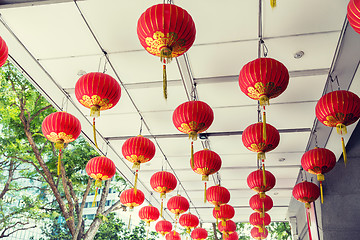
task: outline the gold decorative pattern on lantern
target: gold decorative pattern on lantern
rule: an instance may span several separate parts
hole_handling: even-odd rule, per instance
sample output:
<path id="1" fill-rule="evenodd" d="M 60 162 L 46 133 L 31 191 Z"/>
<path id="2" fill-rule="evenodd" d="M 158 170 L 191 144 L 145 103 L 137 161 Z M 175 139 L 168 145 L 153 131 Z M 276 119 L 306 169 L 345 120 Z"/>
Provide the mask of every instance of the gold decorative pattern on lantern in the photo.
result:
<path id="1" fill-rule="evenodd" d="M 146 43 L 149 47 L 146 48 L 147 51 L 152 54 L 160 57 L 162 48 L 171 46 L 172 57 L 176 57 L 181 55 L 187 51 L 187 49 L 183 47 L 185 45 L 186 41 L 183 39 L 178 39 L 178 35 L 177 34 L 173 32 L 167 33 L 165 38 L 165 34 L 159 31 L 156 31 L 153 35 L 153 37 L 148 37 L 145 39 Z"/>
<path id="2" fill-rule="evenodd" d="M 89 176 L 92 178 L 96 180 L 102 180 L 100 181 L 107 180 L 108 180 L 108 176 L 107 175 L 103 175 L 100 173 L 97 174 L 93 173 Z"/>
<path id="3" fill-rule="evenodd" d="M 165 192 L 167 192 L 169 190 L 173 190 L 166 187 L 162 187 L 158 186 L 159 187 L 154 188 L 155 191 L 160 193 Z"/>
<path id="4" fill-rule="evenodd" d="M 142 155 L 138 156 L 136 155 L 132 155 L 130 156 L 126 156 L 126 159 L 131 162 L 134 163 L 144 163 L 149 161 L 151 159 L 147 158 L 146 158 Z"/>
<path id="5" fill-rule="evenodd" d="M 257 143 L 252 143 L 250 147 L 247 148 L 250 150 L 256 152 L 262 152 L 265 148 L 267 145 L 266 143 L 261 143 L 255 144 Z"/>
<path id="6" fill-rule="evenodd" d="M 81 104 L 85 106 L 86 107 L 90 108 L 93 106 L 99 106 L 100 108 L 100 110 L 105 110 L 109 109 L 114 105 L 111 103 L 109 103 L 109 99 L 105 98 L 102 99 L 101 97 L 97 95 L 93 95 L 90 97 L 86 95 L 84 95 L 83 94 L 82 99 L 79 100 Z"/>
<path id="7" fill-rule="evenodd" d="M 215 172 L 215 169 L 210 169 L 206 167 L 202 168 L 198 168 L 193 171 L 199 174 L 206 175 L 210 175 Z"/>
<path id="8" fill-rule="evenodd" d="M 270 92 L 274 93 L 271 95 L 277 95 L 277 93 L 281 92 L 281 87 L 275 87 L 274 83 L 270 82 L 265 85 L 261 82 L 257 82 L 254 86 L 255 87 L 250 87 L 246 90 L 248 90 L 248 96 L 253 99 L 260 99 L 261 96 L 266 95 L 266 93 Z"/>
<path id="9" fill-rule="evenodd" d="M 178 130 L 184 133 L 189 134 L 189 133 L 194 131 L 198 133 L 199 133 L 203 132 L 200 130 L 203 129 L 205 125 L 204 123 L 198 123 L 194 121 L 192 121 L 188 124 L 186 123 L 182 123 L 180 128 L 179 126 L 178 129 Z"/>
<path id="10" fill-rule="evenodd" d="M 52 132 L 48 135 L 46 135 L 46 137 L 49 141 L 53 142 L 57 142 L 59 140 L 63 140 L 64 143 L 68 143 L 74 141 L 75 139 L 72 134 L 67 135 L 66 133 L 62 132 L 58 133 L 58 134 L 54 132 Z"/>

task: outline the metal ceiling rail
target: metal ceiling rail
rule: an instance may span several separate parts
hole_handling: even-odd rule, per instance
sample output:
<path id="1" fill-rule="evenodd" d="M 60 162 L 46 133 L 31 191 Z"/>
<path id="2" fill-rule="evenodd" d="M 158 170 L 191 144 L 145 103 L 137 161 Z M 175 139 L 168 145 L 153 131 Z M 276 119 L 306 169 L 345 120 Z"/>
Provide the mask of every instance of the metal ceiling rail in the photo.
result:
<path id="1" fill-rule="evenodd" d="M 201 221 L 202 221 L 201 217 L 195 206 L 183 185 L 182 184 L 176 173 L 174 169 L 171 165 L 161 147 L 158 142 L 156 138 L 151 132 L 150 128 L 146 122 L 143 116 L 132 97 L 119 76 L 106 51 L 104 49 L 97 38 L 95 34 L 91 28 L 85 17 L 76 1 L 77 0 L 74 0 L 74 3 L 80 15 L 91 34 L 100 49 L 104 54 L 105 57 L 111 68 L 116 76 L 117 79 L 128 96 L 131 102 L 139 115 L 141 120 L 143 123 L 145 127 L 152 137 L 154 139 L 155 143 L 162 154 L 165 160 L 170 168 L 177 179 L 178 183 L 187 197 L 188 201 L 192 204 L 200 220 Z M 113 147 L 109 144 L 112 149 Z"/>
<path id="2" fill-rule="evenodd" d="M 230 136 L 242 135 L 243 131 L 226 131 L 222 132 L 213 132 L 203 133 L 199 134 L 199 139 L 206 139 L 209 137 Z M 143 135 L 144 137 L 151 138 L 161 139 L 176 138 L 187 138 L 189 137 L 185 134 L 162 134 L 154 135 L 156 134 L 152 134 L 148 135 Z M 311 132 L 311 128 L 293 128 L 291 129 L 278 129 L 279 133 L 296 133 L 307 132 Z M 113 137 L 105 137 L 105 139 L 109 141 L 116 140 L 125 140 L 132 136 L 115 136 Z"/>

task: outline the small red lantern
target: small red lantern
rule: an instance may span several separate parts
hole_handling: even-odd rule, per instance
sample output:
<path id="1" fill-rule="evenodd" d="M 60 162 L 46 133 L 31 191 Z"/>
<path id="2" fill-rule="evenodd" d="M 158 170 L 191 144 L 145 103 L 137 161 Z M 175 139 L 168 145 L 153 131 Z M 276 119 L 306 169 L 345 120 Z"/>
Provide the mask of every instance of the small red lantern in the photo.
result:
<path id="1" fill-rule="evenodd" d="M 130 188 L 132 189 L 128 189 L 122 192 L 120 196 L 120 202 L 124 205 L 130 208 L 131 211 L 134 207 L 141 205 L 144 202 L 145 198 L 144 194 L 143 192 L 139 190 L 135 193 L 134 188 Z"/>
<path id="2" fill-rule="evenodd" d="M 227 220 L 225 223 L 225 226 L 223 226 L 223 224 L 218 223 L 218 230 L 222 233 L 224 234 L 222 235 L 228 235 L 233 233 L 236 232 L 236 224 L 235 222 L 231 220 Z"/>
<path id="3" fill-rule="evenodd" d="M 174 230 L 170 232 L 171 233 L 166 234 L 165 239 L 168 240 L 181 240 L 181 237 L 179 233 Z"/>
<path id="4" fill-rule="evenodd" d="M 360 1 L 358 0 L 350 0 L 347 7 L 347 18 L 350 24 L 354 30 L 358 33 L 360 33 Z"/>
<path id="5" fill-rule="evenodd" d="M 1 35 L 0 38 L 0 67 L 2 67 L 5 63 L 8 57 L 8 48 L 5 41 L 1 38 Z"/>
<path id="6" fill-rule="evenodd" d="M 230 193 L 226 188 L 219 185 L 215 186 L 213 186 L 208 189 L 206 193 L 206 198 L 208 202 L 214 205 L 216 210 L 219 210 L 220 206 L 229 202 L 230 200 Z"/>
<path id="7" fill-rule="evenodd" d="M 328 93 L 321 97 L 316 106 L 315 111 L 318 120 L 327 126 L 332 127 L 336 127 L 338 134 L 345 135 L 347 132 L 346 126 L 350 125 L 357 121 L 360 117 L 360 98 L 355 94 L 349 91 L 341 90 Z M 345 145 L 343 137 L 341 137 L 342 144 L 343 150 L 343 156 L 345 165 L 346 165 L 347 159 Z"/>
<path id="8" fill-rule="evenodd" d="M 264 139 L 263 123 L 257 123 L 249 126 L 245 129 L 242 135 L 242 141 L 245 147 L 251 151 L 258 153 L 258 160 L 262 160 L 262 165 L 264 185 L 266 185 L 265 168 L 265 162 L 264 164 L 265 157 L 265 153 L 274 150 L 278 145 L 280 140 L 280 136 L 278 130 L 270 124 L 266 124 L 266 133 L 267 137 Z"/>
<path id="9" fill-rule="evenodd" d="M 213 216 L 216 218 L 217 222 L 219 218 L 222 222 L 222 225 L 225 226 L 226 226 L 226 221 L 231 219 L 233 218 L 235 214 L 235 210 L 234 209 L 231 205 L 225 204 L 220 206 L 219 210 L 213 209 Z"/>
<path id="10" fill-rule="evenodd" d="M 42 125 L 42 132 L 45 137 L 50 141 L 55 143 L 55 148 L 59 149 L 59 153 L 57 171 L 58 175 L 60 175 L 61 163 L 61 156 L 63 147 L 65 143 L 69 143 L 75 141 L 81 133 L 81 126 L 80 122 L 77 118 L 70 114 L 66 112 L 56 112 L 49 115 L 43 120 Z"/>
<path id="11" fill-rule="evenodd" d="M 139 136 L 130 138 L 125 141 L 122 147 L 122 153 L 125 158 L 129 161 L 133 163 L 132 169 L 136 169 L 134 188 L 136 193 L 137 186 L 138 172 L 140 168 L 140 164 L 143 163 L 150 161 L 154 156 L 155 154 L 155 146 L 153 142 L 147 138 L 144 137 L 140 135 Z"/>
<path id="12" fill-rule="evenodd" d="M 208 176 L 213 174 L 219 171 L 221 167 L 222 162 L 220 156 L 216 153 L 208 149 L 204 149 L 195 153 L 193 157 L 193 163 L 191 158 L 190 163 L 193 171 L 197 173 L 202 175 L 202 181 L 206 181 L 210 180 Z M 205 182 L 204 199 L 204 203 L 206 203 L 206 182 Z"/>
<path id="13" fill-rule="evenodd" d="M 115 165 L 112 160 L 106 157 L 102 156 L 98 157 L 95 157 L 89 160 L 86 166 L 86 172 L 91 178 L 95 179 L 95 182 L 96 190 L 94 198 L 93 205 L 94 207 L 95 202 L 98 192 L 98 188 L 101 187 L 102 181 L 104 181 L 110 179 L 114 176 L 116 172 L 116 168 Z"/>
<path id="14" fill-rule="evenodd" d="M 185 212 L 189 209 L 190 206 L 188 201 L 186 198 L 179 195 L 178 195 L 170 198 L 167 203 L 167 209 L 171 212 L 175 214 L 175 218 L 178 219 L 179 215 Z"/>
<path id="15" fill-rule="evenodd" d="M 190 213 L 186 214 L 184 214 L 179 218 L 179 222 L 181 226 L 183 226 L 186 230 L 187 233 L 190 233 L 192 228 L 196 228 L 198 226 L 199 222 L 199 220 L 197 216 Z"/>
<path id="16" fill-rule="evenodd" d="M 317 148 L 308 151 L 302 156 L 301 160 L 301 164 L 304 170 L 317 175 L 317 180 L 318 180 L 320 184 L 321 201 L 323 204 L 323 194 L 322 181 L 324 181 L 324 176 L 323 174 L 328 172 L 332 170 L 334 167 L 336 163 L 336 158 L 335 154 L 331 151 L 327 149 L 323 148 L 319 148 L 315 147 Z"/>
<path id="17" fill-rule="evenodd" d="M 151 54 L 160 57 L 160 60 L 163 64 L 163 87 L 165 100 L 167 97 L 167 88 L 166 65 L 168 63 L 174 58 L 182 55 L 191 47 L 195 39 L 196 31 L 194 22 L 188 12 L 180 7 L 176 6 L 173 4 L 164 4 L 155 5 L 147 9 L 141 16 L 138 21 L 137 30 L 138 37 L 142 46 Z"/>
<path id="18" fill-rule="evenodd" d="M 172 229 L 172 225 L 171 222 L 165 220 L 161 220 L 156 223 L 155 228 L 156 232 L 157 232 L 163 236 L 164 236 L 169 233 L 170 233 Z"/>
<path id="19" fill-rule="evenodd" d="M 259 232 L 261 231 L 256 227 L 255 227 L 251 229 L 251 236 L 255 239 L 261 239 L 259 240 L 265 239 L 268 235 L 268 231 L 265 227 L 263 232 Z"/>
<path id="20" fill-rule="evenodd" d="M 275 186 L 276 182 L 275 176 L 270 172 L 266 170 L 265 169 L 266 185 L 264 185 L 264 179 L 263 181 L 264 175 L 264 171 L 263 171 L 259 169 L 250 173 L 247 179 L 247 183 L 250 188 L 260 194 L 260 198 L 264 198 L 265 196 L 265 192 L 269 191 L 270 190 Z"/>
<path id="21" fill-rule="evenodd" d="M 193 230 L 191 234 L 191 238 L 195 240 L 205 240 L 208 236 L 208 234 L 206 230 L 202 228 L 197 228 Z"/>
<path id="22" fill-rule="evenodd" d="M 255 211 L 261 214 L 262 217 L 265 216 L 265 212 L 269 211 L 273 206 L 273 202 L 270 196 L 265 195 L 265 198 L 261 198 L 259 194 L 256 194 L 250 198 L 249 203 L 250 207 Z"/>
<path id="23" fill-rule="evenodd" d="M 238 240 L 239 238 L 238 234 L 236 233 L 238 232 L 234 232 L 234 233 L 228 235 L 224 234 L 223 235 L 223 240 Z"/>
<path id="24" fill-rule="evenodd" d="M 161 217 L 163 213 L 163 198 L 167 197 L 166 196 L 166 193 L 168 193 L 172 191 L 176 188 L 177 184 L 177 182 L 176 177 L 172 173 L 165 171 L 161 171 L 152 175 L 151 179 L 150 180 L 150 184 L 154 191 L 158 192 L 160 193 L 161 203 Z"/>
<path id="25" fill-rule="evenodd" d="M 146 222 L 147 226 L 150 226 L 150 223 L 157 220 L 158 219 L 160 215 L 159 211 L 156 207 L 149 205 L 151 206 L 145 206 L 140 209 L 139 214 L 140 219 L 141 219 Z"/>
<path id="26" fill-rule="evenodd" d="M 250 215 L 249 220 L 250 224 L 251 224 L 256 227 L 259 228 L 259 232 L 263 232 L 265 228 L 265 226 L 269 225 L 271 221 L 270 215 L 266 213 L 265 214 L 263 218 L 260 213 L 256 212 Z"/>
<path id="27" fill-rule="evenodd" d="M 310 222 L 310 213 L 309 209 L 311 208 L 311 202 L 313 202 L 317 200 L 320 194 L 319 187 L 315 184 L 311 182 L 303 181 L 303 182 L 296 184 L 294 188 L 292 193 L 295 199 L 301 202 L 305 203 L 308 227 L 309 235 L 309 239 L 311 240 L 312 239 L 311 235 Z"/>
<path id="28" fill-rule="evenodd" d="M 121 96 L 121 88 L 118 82 L 114 78 L 109 75 L 103 73 L 95 72 L 91 72 L 80 77 L 75 86 L 75 94 L 78 101 L 84 106 L 91 109 L 90 116 L 93 117 L 93 126 L 94 142 L 96 147 L 98 148 L 96 139 L 95 118 L 96 117 L 100 116 L 100 111 L 110 109 L 114 107 L 118 102 Z"/>

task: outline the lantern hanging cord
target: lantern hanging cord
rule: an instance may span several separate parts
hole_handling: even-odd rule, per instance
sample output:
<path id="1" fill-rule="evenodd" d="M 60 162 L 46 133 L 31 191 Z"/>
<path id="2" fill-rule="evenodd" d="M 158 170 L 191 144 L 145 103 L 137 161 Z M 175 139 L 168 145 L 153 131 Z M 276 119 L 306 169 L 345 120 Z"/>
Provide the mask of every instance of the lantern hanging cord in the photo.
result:
<path id="1" fill-rule="evenodd" d="M 318 141 L 317 136 L 317 132 L 315 129 L 314 131 L 315 145 L 316 149 L 318 146 Z"/>
<path id="2" fill-rule="evenodd" d="M 261 46 L 262 44 L 262 48 L 263 56 L 266 57 L 267 57 L 268 53 L 268 49 L 263 39 L 261 37 L 260 42 Z"/>
<path id="3" fill-rule="evenodd" d="M 199 98 L 197 97 L 197 93 L 196 89 L 197 85 L 194 81 L 193 87 L 192 85 L 191 96 L 192 100 L 195 101 Z"/>
<path id="4" fill-rule="evenodd" d="M 140 122 L 140 126 L 139 135 L 142 135 L 143 123 L 143 117 L 141 116 Z"/>

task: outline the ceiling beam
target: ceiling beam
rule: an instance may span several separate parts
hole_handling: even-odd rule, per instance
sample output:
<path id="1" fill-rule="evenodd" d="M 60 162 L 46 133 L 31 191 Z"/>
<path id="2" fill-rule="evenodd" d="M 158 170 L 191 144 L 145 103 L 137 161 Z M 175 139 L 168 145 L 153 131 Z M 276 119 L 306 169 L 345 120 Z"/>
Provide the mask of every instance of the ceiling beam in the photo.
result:
<path id="1" fill-rule="evenodd" d="M 0 9 L 7 8 L 14 8 L 28 6 L 42 5 L 53 4 L 68 2 L 72 2 L 75 0 L 0 0 Z M 79 1 L 85 1 L 83 0 L 76 0 Z"/>

